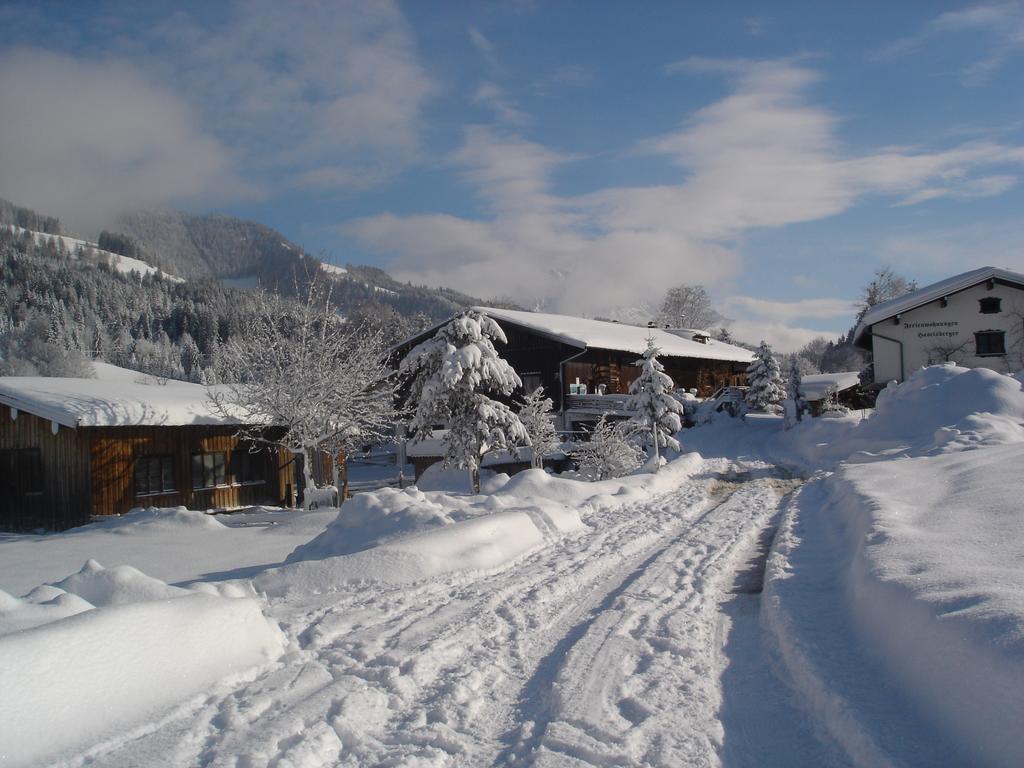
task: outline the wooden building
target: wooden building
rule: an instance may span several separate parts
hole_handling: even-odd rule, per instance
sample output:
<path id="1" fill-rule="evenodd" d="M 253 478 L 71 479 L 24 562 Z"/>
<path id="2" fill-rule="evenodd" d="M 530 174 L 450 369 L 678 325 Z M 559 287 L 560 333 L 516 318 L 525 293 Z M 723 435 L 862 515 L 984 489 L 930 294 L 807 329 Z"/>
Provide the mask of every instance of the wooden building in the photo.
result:
<path id="1" fill-rule="evenodd" d="M 205 387 L 184 382 L 159 380 L 99 362 L 95 379 L 24 377 L 0 377 L 0 530 L 61 530 L 88 522 L 93 515 L 121 514 L 140 506 L 181 506 L 201 510 L 287 502 L 296 488 L 296 467 L 290 454 L 266 448 L 253 452 L 235 436 L 237 425 L 211 413 Z"/>
<path id="2" fill-rule="evenodd" d="M 710 395 L 721 386 L 745 384 L 745 372 L 754 355 L 748 350 L 715 340 L 700 331 L 646 327 L 561 315 L 476 307 L 497 322 L 507 336 L 507 343 L 495 344 L 499 354 L 510 363 L 522 380 L 524 391 L 532 391 L 541 385 L 553 401 L 561 429 L 566 432 L 576 431 L 596 421 L 603 414 L 624 417 L 629 386 L 639 373 L 636 362 L 647 347 L 647 339 L 652 338 L 661 351 L 659 358 L 678 389 L 696 389 L 700 396 Z M 392 353 L 397 360 L 414 346 L 434 334 L 438 325 L 396 346 Z"/>

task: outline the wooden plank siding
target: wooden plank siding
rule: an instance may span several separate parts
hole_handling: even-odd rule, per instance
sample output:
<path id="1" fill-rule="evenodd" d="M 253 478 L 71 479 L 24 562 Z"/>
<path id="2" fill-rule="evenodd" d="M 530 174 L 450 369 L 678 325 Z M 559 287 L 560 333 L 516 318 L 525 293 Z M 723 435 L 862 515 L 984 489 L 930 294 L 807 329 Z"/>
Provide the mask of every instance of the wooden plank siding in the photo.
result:
<path id="1" fill-rule="evenodd" d="M 120 514 L 139 506 L 182 506 L 200 510 L 237 507 L 269 502 L 275 504 L 285 501 L 292 479 L 291 456 L 276 449 L 264 449 L 251 456 L 264 483 L 244 484 L 233 482 L 230 465 L 231 452 L 241 446 L 232 426 L 141 426 L 109 428 L 81 428 L 89 437 L 91 462 L 91 505 L 94 515 Z M 137 496 L 135 486 L 136 459 L 147 456 L 171 456 L 174 468 L 174 491 Z M 222 453 L 227 469 L 226 483 L 213 488 L 193 489 L 192 456 L 198 453 Z"/>
<path id="2" fill-rule="evenodd" d="M 89 520 L 89 485 L 90 469 L 88 445 L 75 430 L 60 426 L 55 435 L 50 421 L 25 412 L 18 412 L 16 420 L 12 418 L 12 409 L 6 405 L 0 405 L 0 450 L 38 449 L 40 453 L 42 476 L 42 493 L 23 494 L 14 492 L 19 478 L 3 477 L 5 487 L 0 488 L 0 530 L 33 530 L 39 528 L 58 531 Z"/>

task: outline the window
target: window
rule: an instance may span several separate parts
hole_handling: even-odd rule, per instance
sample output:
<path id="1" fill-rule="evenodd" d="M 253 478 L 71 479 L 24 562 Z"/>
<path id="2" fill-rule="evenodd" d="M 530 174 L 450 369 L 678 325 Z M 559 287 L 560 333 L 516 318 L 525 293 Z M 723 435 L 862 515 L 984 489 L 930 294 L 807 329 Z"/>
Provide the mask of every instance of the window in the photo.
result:
<path id="1" fill-rule="evenodd" d="M 231 456 L 231 476 L 233 484 L 252 484 L 265 482 L 262 472 L 261 456 L 252 453 L 245 447 L 233 450 Z"/>
<path id="2" fill-rule="evenodd" d="M 984 331 L 975 333 L 976 347 L 976 356 L 982 356 L 1005 355 L 1005 331 Z"/>
<path id="3" fill-rule="evenodd" d="M 522 385 L 523 391 L 528 394 L 534 392 L 537 388 L 542 386 L 542 378 L 540 372 L 529 372 L 521 374 Z"/>
<path id="4" fill-rule="evenodd" d="M 196 490 L 226 485 L 226 462 L 224 453 L 201 453 L 192 455 L 192 488 Z"/>
<path id="5" fill-rule="evenodd" d="M 168 455 L 160 456 L 146 456 L 138 457 L 135 461 L 135 496 L 143 496 L 170 493 L 176 491 L 173 456 Z"/>
<path id="6" fill-rule="evenodd" d="M 992 314 L 1001 312 L 1001 299 L 996 297 L 987 297 L 985 298 L 979 299 L 980 309 L 980 313 L 987 314 Z"/>
<path id="7" fill-rule="evenodd" d="M 2 478 L 0 492 L 6 493 L 16 496 L 39 495 L 43 493 L 43 485 L 41 453 L 39 448 L 0 450 L 0 474 Z"/>

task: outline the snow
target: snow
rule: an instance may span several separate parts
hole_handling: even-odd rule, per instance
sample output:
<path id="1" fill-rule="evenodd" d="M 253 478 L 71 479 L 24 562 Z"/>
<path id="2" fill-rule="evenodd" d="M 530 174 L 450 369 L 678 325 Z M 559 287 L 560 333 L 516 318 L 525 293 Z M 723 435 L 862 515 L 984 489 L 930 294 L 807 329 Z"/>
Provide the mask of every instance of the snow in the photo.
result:
<path id="1" fill-rule="evenodd" d="M 13 225 L 8 225 L 7 228 L 17 234 L 27 232 L 31 233 L 36 243 L 40 245 L 51 239 L 62 242 L 70 258 L 75 258 L 76 251 L 80 247 L 87 251 L 92 250 L 98 257 L 105 258 L 116 271 L 127 274 L 133 272 L 145 276 L 159 273 L 163 278 L 175 282 L 185 282 L 182 278 L 162 272 L 162 270 L 138 259 L 100 249 L 97 244 L 64 235 L 54 235 L 32 231 Z"/>
<path id="2" fill-rule="evenodd" d="M 348 274 L 348 269 L 336 265 L 323 262 L 319 263 L 321 269 L 329 274 L 340 276 Z"/>
<path id="3" fill-rule="evenodd" d="M 286 641 L 279 629 L 264 617 L 254 597 L 226 596 L 173 588 L 126 566 L 111 574 L 91 560 L 80 572 L 60 583 L 36 591 L 36 599 L 57 595 L 41 602 L 15 600 L 0 592 L 0 627 L 23 626 L 0 635 L 0 760 L 10 766 L 27 766 L 50 762 L 157 720 L 193 695 L 204 692 L 227 677 L 264 665 L 281 655 Z M 52 605 L 48 621 L 42 622 L 42 609 Z M 18 619 L 21 613 L 29 613 L 32 627 Z"/>
<path id="4" fill-rule="evenodd" d="M 153 425 L 170 426 L 196 424 L 232 424 L 237 422 L 221 418 L 210 405 L 207 388 L 198 384 L 173 380 L 160 380 L 148 375 L 96 361 L 93 365 L 96 377 L 91 379 L 40 377 L 0 377 L 0 402 L 18 410 L 32 413 L 66 427 Z"/>
<path id="5" fill-rule="evenodd" d="M 801 377 L 801 389 L 805 400 L 814 401 L 823 399 L 829 387 L 834 387 L 839 392 L 859 384 L 859 371 L 851 372 L 838 372 L 806 375 Z"/>
<path id="6" fill-rule="evenodd" d="M 1024 274 L 1001 268 L 987 266 L 956 275 L 941 281 L 928 285 L 899 297 L 878 304 L 868 310 L 855 329 L 854 338 L 858 339 L 875 324 L 928 303 L 978 284 L 989 279 L 997 279 L 1024 286 Z"/>
<path id="7" fill-rule="evenodd" d="M 337 510 L 303 513 L 271 510 L 227 517 L 173 510 L 141 510 L 114 521 L 52 536 L 0 536 L 0 745 L 15 744 L 14 764 L 174 765 L 508 765 L 513 766 L 1020 765 L 1024 754 L 1018 715 L 1024 710 L 1024 572 L 1019 470 L 1024 460 L 1024 394 L 1020 378 L 946 365 L 925 369 L 883 392 L 876 411 L 804 421 L 785 431 L 780 416 L 721 417 L 678 435 L 685 449 L 659 471 L 591 483 L 534 469 L 511 476 L 484 472 L 479 495 L 451 484 L 455 475 L 432 469 L 422 486 L 360 493 Z"/>
<path id="8" fill-rule="evenodd" d="M 681 337 L 666 330 L 562 315 L 530 312 L 484 307 L 473 308 L 495 319 L 527 328 L 577 347 L 609 349 L 641 354 L 647 349 L 647 339 L 651 337 L 663 356 L 695 358 L 750 363 L 754 355 L 747 350 L 712 339 L 705 344 Z"/>

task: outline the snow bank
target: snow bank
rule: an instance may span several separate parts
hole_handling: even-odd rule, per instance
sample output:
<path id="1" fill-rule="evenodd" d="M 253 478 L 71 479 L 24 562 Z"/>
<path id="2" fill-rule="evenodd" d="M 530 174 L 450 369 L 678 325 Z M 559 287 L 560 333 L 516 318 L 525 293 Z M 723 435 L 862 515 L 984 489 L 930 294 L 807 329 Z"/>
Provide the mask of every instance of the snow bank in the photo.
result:
<path id="1" fill-rule="evenodd" d="M 597 507 L 610 508 L 641 501 L 678 485 L 700 465 L 699 457 L 692 454 L 675 459 L 655 475 L 638 475 L 597 483 L 553 476 L 539 469 L 525 470 L 512 478 L 499 474 L 491 478 L 493 492 L 483 495 L 425 492 L 414 486 L 403 490 L 387 489 L 358 495 L 343 505 L 337 517 L 320 536 L 294 550 L 284 567 L 268 571 L 253 580 L 257 590 L 277 597 L 294 591 L 315 592 L 328 591 L 346 583 L 370 581 L 398 584 L 411 583 L 458 572 L 484 572 L 497 570 L 558 538 L 584 530 L 584 517 Z"/>
<path id="2" fill-rule="evenodd" d="M 91 561 L 81 571 L 56 585 L 42 585 L 20 600 L 0 591 L 0 752 L 0 762 L 7 766 L 26 766 L 58 761 L 63 753 L 87 749 L 160 717 L 174 707 L 225 678 L 278 657 L 286 645 L 281 631 L 265 618 L 253 597 L 234 598 L 171 587 L 130 567 L 106 570 Z"/>
<path id="3" fill-rule="evenodd" d="M 1024 707 L 1024 563 L 1019 556 L 1024 534 L 1019 475 L 1024 462 L 1024 394 L 1017 379 L 989 371 L 947 365 L 924 369 L 881 395 L 876 413 L 861 422 L 850 422 L 836 441 L 818 448 L 834 461 L 845 448 L 850 457 L 805 486 L 785 514 L 767 568 L 762 617 L 793 682 L 806 703 L 857 764 L 962 764 L 1004 766 L 1024 764 L 1024 732 L 1018 727 Z M 799 433 L 780 440 L 803 441 Z"/>
<path id="4" fill-rule="evenodd" d="M 891 385 L 879 395 L 876 410 L 855 411 L 835 418 L 806 418 L 790 430 L 784 430 L 782 418 L 768 417 L 737 419 L 716 413 L 711 422 L 683 433 L 687 446 L 707 457 L 761 456 L 809 475 L 822 468 L 834 468 L 841 462 L 871 462 L 897 456 L 928 455 L 975 447 L 1024 442 L 1024 392 L 1019 379 L 986 369 L 966 369 L 951 363 L 920 369 L 899 385 Z"/>

